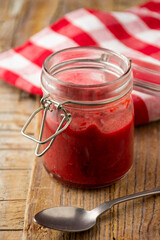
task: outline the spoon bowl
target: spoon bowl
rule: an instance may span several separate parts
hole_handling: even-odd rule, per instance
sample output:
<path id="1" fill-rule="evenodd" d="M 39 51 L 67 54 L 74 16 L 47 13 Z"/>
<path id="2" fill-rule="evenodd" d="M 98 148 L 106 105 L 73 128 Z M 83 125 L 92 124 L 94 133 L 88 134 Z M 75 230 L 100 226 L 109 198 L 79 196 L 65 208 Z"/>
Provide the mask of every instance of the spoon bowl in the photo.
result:
<path id="1" fill-rule="evenodd" d="M 94 216 L 91 211 L 84 210 L 83 208 L 69 207 L 56 207 L 54 208 L 50 208 L 43 210 L 35 215 L 34 220 L 35 222 L 39 223 L 43 226 L 57 230 L 63 231 L 74 232 L 84 231 L 89 229 L 93 227 L 96 223 L 96 215 Z"/>

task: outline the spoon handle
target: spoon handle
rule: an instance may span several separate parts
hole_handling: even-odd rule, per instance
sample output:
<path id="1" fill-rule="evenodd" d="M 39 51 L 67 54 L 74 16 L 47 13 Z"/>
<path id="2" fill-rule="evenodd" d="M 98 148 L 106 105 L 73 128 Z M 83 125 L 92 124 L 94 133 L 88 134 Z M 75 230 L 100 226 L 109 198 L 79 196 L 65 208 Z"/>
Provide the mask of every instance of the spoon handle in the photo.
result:
<path id="1" fill-rule="evenodd" d="M 146 196 L 153 195 L 160 193 L 160 188 L 157 188 L 157 189 L 146 191 L 141 192 L 132 194 L 130 195 L 126 195 L 126 196 L 111 200 L 112 201 L 105 202 L 97 207 L 95 209 L 91 210 L 95 215 L 95 216 L 99 216 L 100 215 L 111 208 L 112 207 L 117 204 L 127 201 L 142 197 Z"/>
<path id="2" fill-rule="evenodd" d="M 111 203 L 111 207 L 116 204 L 126 201 L 131 200 L 142 197 L 146 196 L 153 195 L 160 193 L 160 188 L 157 188 L 157 189 L 146 191 L 141 192 L 129 195 L 126 195 L 126 196 L 115 199 L 110 202 Z"/>

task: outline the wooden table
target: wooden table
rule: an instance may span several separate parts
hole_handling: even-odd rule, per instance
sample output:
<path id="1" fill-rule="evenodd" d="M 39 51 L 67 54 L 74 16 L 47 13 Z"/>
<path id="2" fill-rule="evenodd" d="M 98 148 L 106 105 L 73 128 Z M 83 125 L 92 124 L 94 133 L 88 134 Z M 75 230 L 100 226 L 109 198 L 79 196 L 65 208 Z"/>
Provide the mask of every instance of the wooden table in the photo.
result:
<path id="1" fill-rule="evenodd" d="M 160 197 L 158 196 L 145 199 L 141 199 L 133 201 L 116 206 L 110 211 L 102 216 L 98 221 L 97 225 L 91 230 L 84 233 L 61 233 L 56 231 L 43 228 L 33 223 L 33 214 L 37 211 L 45 207 L 54 206 L 60 203 L 64 205 L 71 204 L 89 209 L 106 200 L 110 200 L 116 197 L 160 186 L 160 122 L 149 124 L 136 129 L 135 140 L 135 161 L 133 167 L 128 176 L 117 183 L 109 187 L 93 191 L 72 189 L 51 180 L 44 170 L 40 159 L 34 160 L 34 144 L 21 136 L 20 131 L 25 122 L 31 113 L 39 104 L 39 97 L 32 96 L 1 81 L 0 82 L 0 185 L 0 240 L 17 239 L 54 239 L 58 240 L 63 239 L 98 239 L 107 240 L 152 239 L 156 240 L 160 239 Z M 119 11 L 142 2 L 144 0 L 136 0 L 132 1 L 122 0 L 38 0 L 0 0 L 0 51 L 4 51 L 10 48 L 21 44 L 25 41 L 32 35 L 59 18 L 67 12 L 78 8 L 85 7 L 98 9 L 106 11 L 115 10 Z M 36 117 L 30 127 L 30 133 L 35 134 L 37 129 L 38 121 Z M 46 183 L 44 188 L 43 181 Z"/>

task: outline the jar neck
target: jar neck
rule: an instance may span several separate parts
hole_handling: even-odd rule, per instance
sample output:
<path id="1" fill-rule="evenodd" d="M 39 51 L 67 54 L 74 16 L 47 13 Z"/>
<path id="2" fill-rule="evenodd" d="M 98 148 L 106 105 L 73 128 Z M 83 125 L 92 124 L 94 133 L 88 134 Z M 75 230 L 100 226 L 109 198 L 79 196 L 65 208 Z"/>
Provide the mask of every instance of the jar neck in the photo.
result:
<path id="1" fill-rule="evenodd" d="M 49 93 L 51 98 L 60 102 L 67 101 L 76 102 L 83 105 L 87 104 L 90 105 L 95 105 L 109 103 L 117 100 L 121 98 L 127 94 L 132 88 L 132 77 L 131 64 L 129 60 L 125 57 L 109 50 L 99 48 L 81 47 L 76 48 L 72 48 L 64 50 L 50 56 L 45 60 L 41 76 L 41 84 L 44 95 Z"/>

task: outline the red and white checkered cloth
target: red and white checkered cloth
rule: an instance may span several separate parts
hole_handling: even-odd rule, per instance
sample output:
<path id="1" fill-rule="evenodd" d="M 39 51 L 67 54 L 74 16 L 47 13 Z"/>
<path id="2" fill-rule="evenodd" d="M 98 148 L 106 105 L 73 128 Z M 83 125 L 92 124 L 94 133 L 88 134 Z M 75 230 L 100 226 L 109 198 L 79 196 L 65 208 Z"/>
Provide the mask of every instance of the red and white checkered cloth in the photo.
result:
<path id="1" fill-rule="evenodd" d="M 0 78 L 1 78 L 17 87 L 34 94 L 42 94 L 40 86 L 40 76 L 42 64 L 46 57 L 56 51 L 65 48 L 79 46 L 97 46 L 114 50 L 122 53 L 131 58 L 140 60 L 154 64 L 159 71 L 160 69 L 160 0 L 155 0 L 122 12 L 105 12 L 87 9 L 80 9 L 67 14 L 61 19 L 33 36 L 23 45 L 0 54 Z M 136 124 L 140 124 L 155 120 L 160 119 L 160 98 L 133 90 L 133 94 Z"/>

